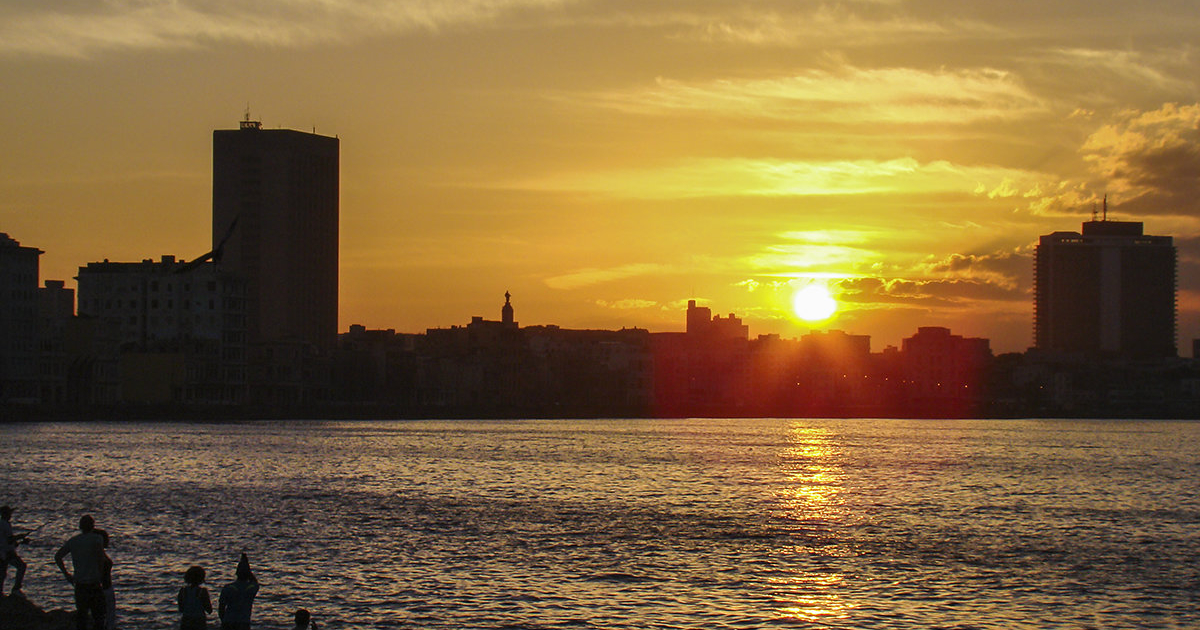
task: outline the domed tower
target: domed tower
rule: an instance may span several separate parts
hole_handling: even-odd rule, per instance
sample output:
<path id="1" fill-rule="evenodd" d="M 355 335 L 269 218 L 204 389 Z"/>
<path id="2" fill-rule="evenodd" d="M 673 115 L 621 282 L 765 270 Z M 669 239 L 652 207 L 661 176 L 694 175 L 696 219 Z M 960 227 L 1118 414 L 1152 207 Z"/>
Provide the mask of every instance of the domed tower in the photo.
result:
<path id="1" fill-rule="evenodd" d="M 515 324 L 514 319 L 514 310 L 510 302 L 511 294 L 507 290 L 504 295 L 505 299 L 505 303 L 502 309 L 502 323 L 511 326 Z"/>

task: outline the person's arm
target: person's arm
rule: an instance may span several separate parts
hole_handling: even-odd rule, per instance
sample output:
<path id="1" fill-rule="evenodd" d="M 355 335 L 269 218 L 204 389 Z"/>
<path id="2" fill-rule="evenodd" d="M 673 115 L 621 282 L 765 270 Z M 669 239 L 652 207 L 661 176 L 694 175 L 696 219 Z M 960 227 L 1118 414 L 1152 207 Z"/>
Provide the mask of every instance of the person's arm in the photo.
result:
<path id="1" fill-rule="evenodd" d="M 211 614 L 213 610 L 208 590 L 202 587 L 200 591 L 202 604 L 204 609 L 206 613 Z"/>
<path id="2" fill-rule="evenodd" d="M 15 534 L 13 529 L 10 524 L 4 522 L 4 525 L 0 526 L 0 533 L 3 533 L 7 543 L 14 547 L 14 548 L 20 545 L 29 534 Z"/>
<path id="3" fill-rule="evenodd" d="M 74 584 L 74 580 L 72 574 L 66 569 L 64 559 L 69 552 L 68 548 L 65 544 L 55 555 L 55 562 L 69 583 Z"/>
<path id="4" fill-rule="evenodd" d="M 219 596 L 218 605 L 218 617 L 223 621 L 227 605 L 227 588 L 223 588 Z"/>
<path id="5" fill-rule="evenodd" d="M 180 588 L 177 597 L 177 602 L 179 610 L 182 614 L 184 607 L 184 594 L 187 587 L 185 586 Z"/>
<path id="6" fill-rule="evenodd" d="M 112 575 L 113 563 L 110 557 L 106 553 L 102 553 L 102 564 L 101 562 L 102 572 L 101 581 L 103 589 L 109 589 L 112 585 Z"/>

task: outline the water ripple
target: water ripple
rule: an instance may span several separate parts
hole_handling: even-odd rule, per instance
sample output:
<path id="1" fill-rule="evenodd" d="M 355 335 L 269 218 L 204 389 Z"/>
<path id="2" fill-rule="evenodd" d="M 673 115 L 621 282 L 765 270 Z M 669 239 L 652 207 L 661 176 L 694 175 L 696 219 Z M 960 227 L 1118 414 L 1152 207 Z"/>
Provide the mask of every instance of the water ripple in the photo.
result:
<path id="1" fill-rule="evenodd" d="M 257 628 L 286 628 L 295 608 L 309 608 L 325 628 L 958 628 L 1199 627 L 1200 498 L 1193 488 L 1200 471 L 1200 423 L 1168 422 L 765 420 L 689 420 L 658 421 L 356 422 L 0 425 L 0 500 L 16 505 L 18 526 L 52 522 L 23 553 L 31 566 L 25 593 L 54 607 L 70 608 L 70 594 L 49 559 L 80 513 L 91 512 L 112 535 L 122 627 L 135 630 L 175 626 L 174 597 L 187 565 L 204 565 L 214 594 L 232 575 L 238 552 L 250 553 L 263 586 L 256 607 Z"/>

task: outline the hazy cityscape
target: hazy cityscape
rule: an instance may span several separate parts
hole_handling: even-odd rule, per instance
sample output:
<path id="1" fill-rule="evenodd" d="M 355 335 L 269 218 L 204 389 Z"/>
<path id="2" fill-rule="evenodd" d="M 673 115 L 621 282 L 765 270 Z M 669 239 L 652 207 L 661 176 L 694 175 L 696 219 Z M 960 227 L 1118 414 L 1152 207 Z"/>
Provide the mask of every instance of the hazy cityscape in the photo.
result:
<path id="1" fill-rule="evenodd" d="M 1078 231 L 1042 235 L 1034 264 L 1034 345 L 1027 353 L 994 355 L 988 339 L 963 337 L 944 327 L 921 326 L 897 346 L 872 351 L 870 336 L 830 329 L 787 340 L 775 334 L 753 336 L 737 314 L 720 315 L 693 299 L 682 314 L 685 332 L 656 332 L 634 327 L 611 330 L 571 330 L 552 325 L 519 326 L 512 295 L 495 296 L 499 319 L 472 316 L 470 322 L 414 334 L 355 326 L 338 333 L 339 139 L 286 129 L 265 129 L 247 116 L 238 129 L 213 132 L 212 251 L 189 260 L 171 254 L 138 262 L 91 261 L 79 267 L 76 292 L 59 279 L 39 284 L 39 250 L 6 235 L 0 246 L 4 291 L 0 394 L 8 419 L 54 416 L 150 417 L 212 413 L 251 417 L 321 416 L 342 417 L 968 417 L 1053 416 L 1192 417 L 1200 406 L 1200 365 L 1176 355 L 1176 253 L 1170 236 L 1145 235 L 1141 222 L 1109 221 L 1107 205 Z"/>

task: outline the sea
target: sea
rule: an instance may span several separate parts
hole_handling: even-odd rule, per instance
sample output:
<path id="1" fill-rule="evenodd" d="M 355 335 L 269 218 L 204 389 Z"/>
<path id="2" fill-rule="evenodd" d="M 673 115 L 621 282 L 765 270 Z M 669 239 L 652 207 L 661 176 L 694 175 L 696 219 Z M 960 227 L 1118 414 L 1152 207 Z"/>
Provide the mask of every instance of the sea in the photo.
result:
<path id="1" fill-rule="evenodd" d="M 42 608 L 73 609 L 72 592 L 52 558 L 86 513 L 110 534 L 119 629 L 178 628 L 176 598 L 186 568 L 202 565 L 214 603 L 245 551 L 261 585 L 254 608 L 255 628 L 290 628 L 294 611 L 307 608 L 321 628 L 639 629 L 654 628 L 1200 628 L 1200 422 L 1107 420 L 603 419 L 598 420 L 47 423 L 0 425 L 0 502 L 12 505 L 17 531 L 39 528 L 19 551 L 30 566 L 23 592 Z"/>

